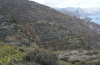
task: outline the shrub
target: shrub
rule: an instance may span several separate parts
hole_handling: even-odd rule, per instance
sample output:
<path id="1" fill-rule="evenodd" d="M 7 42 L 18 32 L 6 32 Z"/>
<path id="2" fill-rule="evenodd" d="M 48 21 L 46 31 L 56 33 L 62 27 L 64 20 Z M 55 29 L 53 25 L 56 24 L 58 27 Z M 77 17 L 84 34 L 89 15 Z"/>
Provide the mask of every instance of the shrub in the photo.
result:
<path id="1" fill-rule="evenodd" d="M 85 65 L 100 65 L 100 59 L 96 59 L 92 60 L 87 60 L 85 63 Z"/>
<path id="2" fill-rule="evenodd" d="M 23 62 L 22 65 L 41 65 L 34 62 Z"/>
<path id="3" fill-rule="evenodd" d="M 83 65 L 81 63 L 77 62 L 73 65 Z"/>
<path id="4" fill-rule="evenodd" d="M 64 61 L 59 60 L 58 63 L 58 65 L 73 65 L 69 63 Z"/>
<path id="5" fill-rule="evenodd" d="M 57 65 L 57 59 L 56 55 L 53 54 L 45 51 L 35 50 L 32 51 L 28 53 L 27 54 L 25 59 L 28 61 L 35 62 L 41 65 Z"/>
<path id="6" fill-rule="evenodd" d="M 85 54 L 88 55 L 92 55 L 99 54 L 100 52 L 96 50 L 95 51 L 93 50 L 94 51 L 89 51 Z"/>
<path id="7" fill-rule="evenodd" d="M 0 43 L 0 65 L 13 65 L 17 64 L 20 65 L 19 61 L 21 61 L 23 57 L 22 52 L 18 50 L 20 49 L 18 49 L 14 46 Z"/>

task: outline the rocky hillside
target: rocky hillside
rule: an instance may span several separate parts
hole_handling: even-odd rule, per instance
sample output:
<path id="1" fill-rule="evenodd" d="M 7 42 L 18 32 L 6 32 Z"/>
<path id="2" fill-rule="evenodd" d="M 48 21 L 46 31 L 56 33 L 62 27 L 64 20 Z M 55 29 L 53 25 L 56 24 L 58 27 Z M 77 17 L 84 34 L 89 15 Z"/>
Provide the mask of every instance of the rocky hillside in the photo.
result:
<path id="1" fill-rule="evenodd" d="M 61 13 L 47 6 L 42 5 L 35 2 L 30 1 L 26 0 L 0 0 L 0 41 L 12 44 L 21 45 L 23 45 L 30 46 L 33 42 L 38 44 L 39 47 L 42 48 L 53 50 L 58 50 L 58 49 L 62 50 L 69 49 L 99 49 L 100 47 L 100 35 L 98 34 L 88 26 L 87 26 L 82 22 L 85 20 L 81 20 L 75 17 L 68 16 Z"/>

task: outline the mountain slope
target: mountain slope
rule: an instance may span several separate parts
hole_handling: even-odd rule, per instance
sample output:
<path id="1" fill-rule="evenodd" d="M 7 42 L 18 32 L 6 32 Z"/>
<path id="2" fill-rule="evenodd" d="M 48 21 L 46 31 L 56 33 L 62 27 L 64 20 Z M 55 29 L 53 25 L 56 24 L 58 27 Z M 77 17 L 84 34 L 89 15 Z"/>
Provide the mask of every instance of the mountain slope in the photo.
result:
<path id="1" fill-rule="evenodd" d="M 0 41 L 7 42 L 14 44 L 20 45 L 25 44 L 23 45 L 29 46 L 34 42 L 38 44 L 39 46 L 40 47 L 53 50 L 58 50 L 58 49 L 62 50 L 69 49 L 89 49 L 100 48 L 100 35 L 98 34 L 93 30 L 89 27 L 84 24 L 83 21 L 83 20 L 78 19 L 78 18 L 65 15 L 49 7 L 33 2 L 26 0 L 0 0 L 0 34 Z"/>

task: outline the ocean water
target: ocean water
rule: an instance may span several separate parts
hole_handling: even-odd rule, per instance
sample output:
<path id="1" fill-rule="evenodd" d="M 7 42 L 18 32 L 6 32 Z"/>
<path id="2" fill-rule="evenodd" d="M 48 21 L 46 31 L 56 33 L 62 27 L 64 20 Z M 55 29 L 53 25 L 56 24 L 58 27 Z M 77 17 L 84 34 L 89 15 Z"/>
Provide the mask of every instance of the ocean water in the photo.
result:
<path id="1" fill-rule="evenodd" d="M 100 24 L 100 15 L 90 15 L 92 16 L 87 16 L 93 20 L 90 21 Z"/>

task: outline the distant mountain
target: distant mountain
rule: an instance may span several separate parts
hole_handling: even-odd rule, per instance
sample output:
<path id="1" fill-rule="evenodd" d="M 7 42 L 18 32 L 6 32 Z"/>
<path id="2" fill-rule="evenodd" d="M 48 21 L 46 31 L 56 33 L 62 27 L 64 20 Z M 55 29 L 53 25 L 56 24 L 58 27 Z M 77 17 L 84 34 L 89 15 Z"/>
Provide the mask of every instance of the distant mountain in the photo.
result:
<path id="1" fill-rule="evenodd" d="M 29 46 L 33 43 L 37 43 L 40 48 L 43 48 L 53 50 L 57 50 L 76 49 L 100 49 L 100 34 L 98 34 L 94 29 L 93 31 L 94 26 L 93 25 L 91 29 L 91 25 L 87 25 L 89 24 L 83 20 L 80 19 L 76 17 L 74 17 L 67 15 L 61 13 L 47 6 L 42 5 L 32 1 L 24 0 L 0 0 L 0 41 L 14 44 L 19 45 L 24 45 Z M 77 14 L 79 14 L 77 9 Z"/>
<path id="2" fill-rule="evenodd" d="M 84 11 L 92 15 L 98 15 L 99 14 L 100 16 L 100 8 L 84 8 Z"/>
<path id="3" fill-rule="evenodd" d="M 75 16 L 79 17 L 80 15 L 78 10 L 74 8 L 75 9 L 71 8 L 72 9 L 68 8 L 54 8 L 60 12 L 62 12 L 64 14 L 71 16 Z"/>
<path id="4" fill-rule="evenodd" d="M 57 10 L 65 14 L 67 14 L 73 16 L 78 16 L 76 15 L 80 16 L 84 16 L 95 15 L 100 14 L 100 8 L 77 8 L 73 7 L 69 7 L 67 8 L 54 8 Z M 68 11 L 68 12 L 67 13 L 67 11 Z M 70 13 L 72 14 L 69 14 Z"/>

